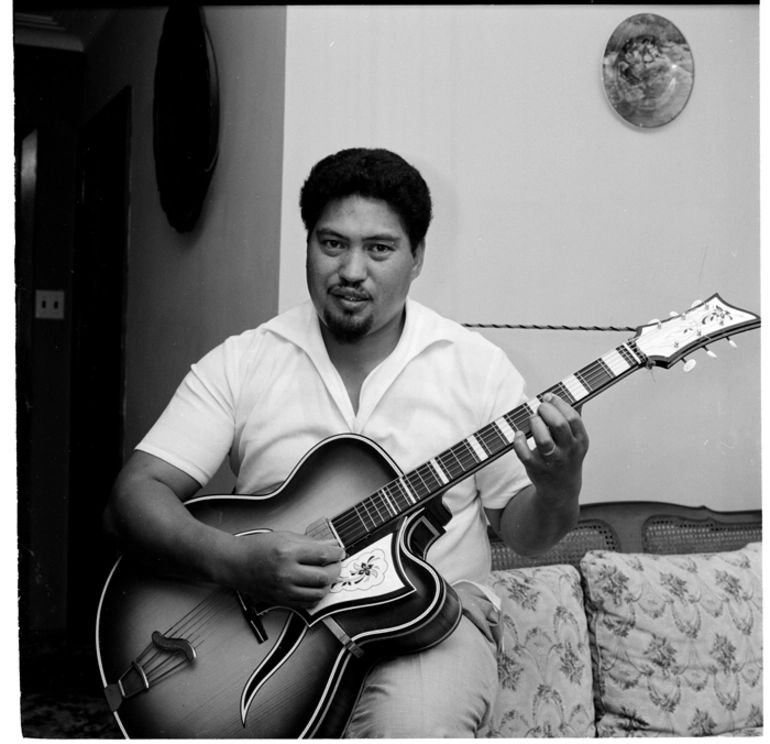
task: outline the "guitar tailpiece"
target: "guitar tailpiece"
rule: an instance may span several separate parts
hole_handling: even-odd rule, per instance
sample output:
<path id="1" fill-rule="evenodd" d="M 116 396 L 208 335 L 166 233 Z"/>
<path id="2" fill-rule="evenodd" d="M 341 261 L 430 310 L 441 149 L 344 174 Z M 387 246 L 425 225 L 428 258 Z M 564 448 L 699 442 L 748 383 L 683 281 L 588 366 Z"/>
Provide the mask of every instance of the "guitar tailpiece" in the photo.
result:
<path id="1" fill-rule="evenodd" d="M 149 690 L 150 684 L 143 668 L 136 661 L 132 661 L 130 666 L 119 679 L 117 683 L 108 684 L 103 690 L 111 712 L 115 712 L 120 706 L 124 699 L 128 699 L 141 692 Z"/>

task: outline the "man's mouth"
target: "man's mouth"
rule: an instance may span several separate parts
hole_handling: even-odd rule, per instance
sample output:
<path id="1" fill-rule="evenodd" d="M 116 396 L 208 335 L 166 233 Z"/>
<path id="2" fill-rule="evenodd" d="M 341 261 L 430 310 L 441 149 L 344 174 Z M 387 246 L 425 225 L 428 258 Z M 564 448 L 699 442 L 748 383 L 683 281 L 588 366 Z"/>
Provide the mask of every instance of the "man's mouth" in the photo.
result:
<path id="1" fill-rule="evenodd" d="M 357 306 L 371 299 L 368 293 L 356 289 L 340 287 L 335 287 L 330 290 L 330 293 L 340 302 L 348 306 Z"/>

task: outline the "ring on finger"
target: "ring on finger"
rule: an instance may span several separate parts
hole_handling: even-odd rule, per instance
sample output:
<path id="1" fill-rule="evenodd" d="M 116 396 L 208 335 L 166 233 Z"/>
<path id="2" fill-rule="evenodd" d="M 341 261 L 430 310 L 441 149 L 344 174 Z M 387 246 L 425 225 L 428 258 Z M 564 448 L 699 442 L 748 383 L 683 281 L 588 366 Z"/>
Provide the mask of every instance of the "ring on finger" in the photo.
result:
<path id="1" fill-rule="evenodd" d="M 552 445 L 551 449 L 546 452 L 541 450 L 540 451 L 541 457 L 546 458 L 550 457 L 555 453 L 556 449 L 556 445 L 552 443 Z"/>

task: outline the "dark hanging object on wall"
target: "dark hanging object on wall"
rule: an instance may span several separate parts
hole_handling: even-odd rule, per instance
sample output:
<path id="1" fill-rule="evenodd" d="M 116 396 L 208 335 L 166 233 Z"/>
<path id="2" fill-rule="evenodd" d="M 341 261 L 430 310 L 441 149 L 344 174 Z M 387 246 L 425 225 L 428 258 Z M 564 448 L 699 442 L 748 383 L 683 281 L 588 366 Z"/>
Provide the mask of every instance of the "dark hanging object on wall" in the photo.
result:
<path id="1" fill-rule="evenodd" d="M 219 94 L 216 61 L 201 7 L 174 4 L 167 12 L 159 45 L 154 85 L 153 128 L 153 145 L 156 175 L 161 204 L 171 225 L 179 232 L 191 231 L 199 217 L 218 157 L 219 117 Z"/>

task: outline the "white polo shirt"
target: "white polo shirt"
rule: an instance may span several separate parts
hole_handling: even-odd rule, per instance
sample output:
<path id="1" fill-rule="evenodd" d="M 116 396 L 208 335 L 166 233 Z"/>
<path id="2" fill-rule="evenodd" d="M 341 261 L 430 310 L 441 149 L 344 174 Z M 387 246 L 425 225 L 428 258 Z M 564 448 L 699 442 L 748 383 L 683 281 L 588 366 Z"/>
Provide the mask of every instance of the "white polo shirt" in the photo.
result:
<path id="1" fill-rule="evenodd" d="M 161 417 L 137 448 L 164 459 L 205 485 L 227 455 L 237 479 L 236 493 L 266 493 L 283 483 L 305 453 L 328 436 L 354 432 L 375 441 L 407 473 L 525 401 L 524 380 L 502 351 L 477 333 L 468 330 L 412 300 L 407 300 L 406 324 L 396 349 L 363 381 L 358 412 L 354 411 L 343 381 L 328 356 L 315 310 L 309 301 L 252 330 L 230 338 L 193 365 Z M 524 468 L 512 451 L 452 488 L 442 498 L 453 515 L 444 535 L 432 545 L 427 558 L 450 583 L 465 579 L 483 584 L 489 572 L 490 558 L 483 507 L 502 508 L 513 495 L 529 483 Z M 308 525 L 297 525 L 298 533 Z"/>

